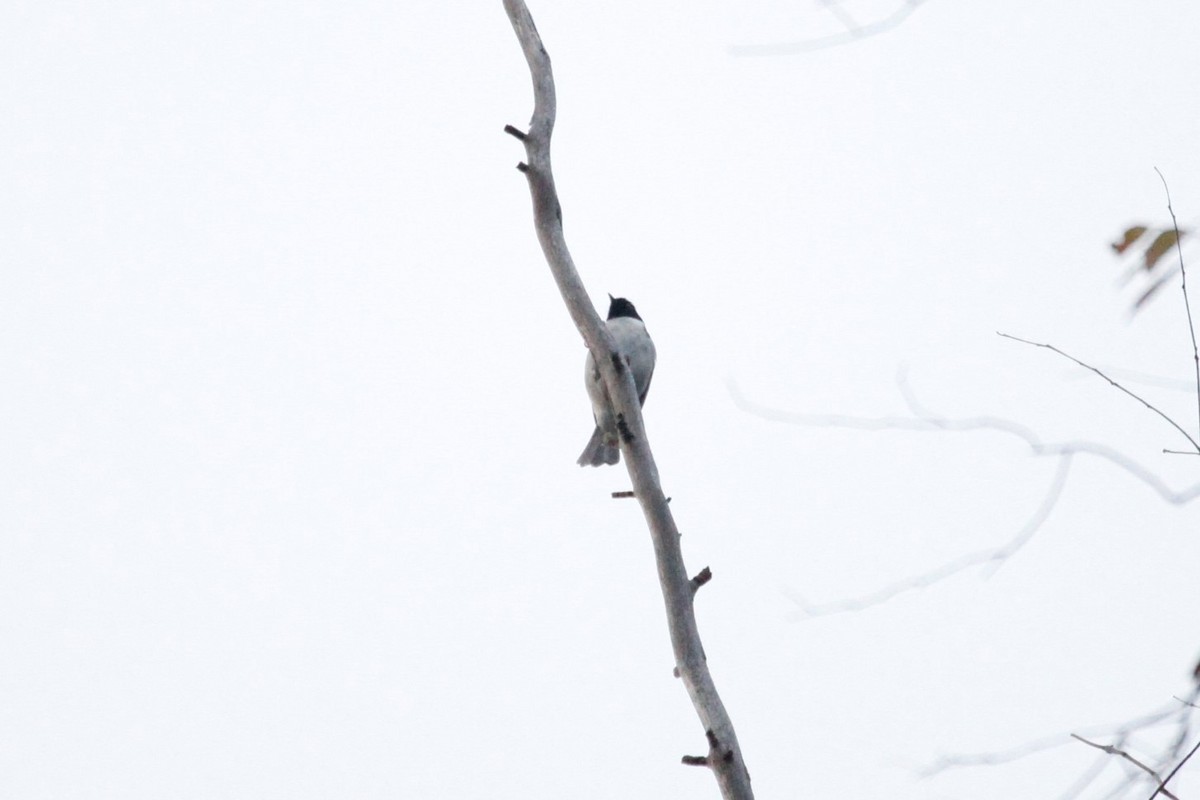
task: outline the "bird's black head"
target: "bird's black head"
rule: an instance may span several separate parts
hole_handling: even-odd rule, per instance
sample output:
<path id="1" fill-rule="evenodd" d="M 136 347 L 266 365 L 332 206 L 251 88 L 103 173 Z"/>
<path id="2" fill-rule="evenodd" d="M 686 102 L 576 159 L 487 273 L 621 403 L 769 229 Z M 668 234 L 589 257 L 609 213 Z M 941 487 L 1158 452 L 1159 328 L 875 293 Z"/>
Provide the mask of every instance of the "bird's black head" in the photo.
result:
<path id="1" fill-rule="evenodd" d="M 610 293 L 610 306 L 607 317 L 608 321 L 620 317 L 630 317 L 641 320 L 633 304 L 625 298 L 614 298 Z"/>

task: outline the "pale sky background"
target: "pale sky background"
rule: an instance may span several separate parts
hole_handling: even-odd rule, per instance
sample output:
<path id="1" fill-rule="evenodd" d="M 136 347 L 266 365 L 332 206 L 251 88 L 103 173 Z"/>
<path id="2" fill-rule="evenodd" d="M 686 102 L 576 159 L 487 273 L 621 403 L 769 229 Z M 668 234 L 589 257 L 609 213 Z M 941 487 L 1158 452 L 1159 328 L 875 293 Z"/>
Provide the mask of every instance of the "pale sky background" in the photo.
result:
<path id="1" fill-rule="evenodd" d="M 705 739 L 673 668 L 649 538 L 635 503 L 608 498 L 629 485 L 624 469 L 582 470 L 573 463 L 591 431 L 580 346 L 535 241 L 519 143 L 501 132 L 531 115 L 530 77 L 500 2 L 261 3 L 6 2 L 0 10 L 0 370 L 0 636 L 0 796 L 7 798 L 716 798 L 713 777 L 678 760 L 704 751 Z M 997 330 L 1052 343 L 1096 365 L 1189 380 L 1193 363 L 1177 287 L 1133 319 L 1108 242 L 1126 223 L 1168 221 L 1156 165 L 1168 176 L 1181 225 L 1200 220 L 1200 6 L 1186 2 L 927 2 L 894 31 L 847 46 L 773 59 L 733 57 L 730 47 L 838 34 L 838 19 L 814 1 L 532 3 L 555 65 L 561 106 L 553 153 L 570 246 L 592 296 L 624 295 L 636 302 L 659 348 L 646 421 L 691 571 L 714 569 L 697 607 L 710 665 L 738 731 L 759 798 L 1055 799 L 1098 755 L 1077 743 L 1009 764 L 915 777 L 940 755 L 990 751 L 1136 717 L 1187 693 L 1199 645 L 1200 505 L 1172 506 L 1108 462 L 1079 455 L 1059 503 L 1034 539 L 990 579 L 973 570 L 862 612 L 798 620 L 795 593 L 820 603 L 863 594 L 1013 537 L 1042 501 L 1056 466 L 1003 433 L 874 432 L 787 426 L 738 411 L 726 385 L 778 410 L 872 416 L 904 414 L 894 375 L 904 365 L 922 402 L 948 416 L 1002 415 L 1053 441 L 1084 439 L 1116 447 L 1181 491 L 1200 480 L 1198 459 L 1160 453 L 1187 443 L 1142 406 L 1053 354 L 997 338 Z M 1130 383 L 1194 432 L 1194 393 Z M 844 4 L 864 24 L 896 10 L 883 1 Z M 1183 798 L 1200 793 L 1199 762 L 1172 782 Z"/>

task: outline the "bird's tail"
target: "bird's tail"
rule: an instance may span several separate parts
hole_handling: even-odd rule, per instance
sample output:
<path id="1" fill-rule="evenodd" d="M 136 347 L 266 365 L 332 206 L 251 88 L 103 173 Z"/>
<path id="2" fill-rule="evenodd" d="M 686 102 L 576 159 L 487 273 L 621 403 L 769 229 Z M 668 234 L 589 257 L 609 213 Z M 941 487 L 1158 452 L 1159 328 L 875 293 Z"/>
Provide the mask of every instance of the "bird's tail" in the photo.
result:
<path id="1" fill-rule="evenodd" d="M 615 465 L 619 462 L 620 452 L 615 440 L 607 440 L 603 431 L 597 426 L 591 438 L 577 462 L 581 466 Z"/>

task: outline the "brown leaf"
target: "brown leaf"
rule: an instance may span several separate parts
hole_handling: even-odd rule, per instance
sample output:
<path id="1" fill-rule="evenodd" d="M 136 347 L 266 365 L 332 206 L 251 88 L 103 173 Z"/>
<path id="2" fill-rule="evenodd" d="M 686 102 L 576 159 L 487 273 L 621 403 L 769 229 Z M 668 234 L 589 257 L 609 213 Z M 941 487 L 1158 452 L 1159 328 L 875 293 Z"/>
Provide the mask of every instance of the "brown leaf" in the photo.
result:
<path id="1" fill-rule="evenodd" d="M 1153 270 L 1158 261 L 1177 243 L 1177 235 L 1175 230 L 1162 230 L 1146 250 L 1144 256 L 1144 268 L 1148 271 Z M 1178 236 L 1182 236 L 1184 232 L 1180 232 Z"/>
<path id="2" fill-rule="evenodd" d="M 1125 231 L 1120 241 L 1113 242 L 1111 245 L 1116 254 L 1122 254 L 1139 238 L 1147 231 L 1147 226 L 1143 225 L 1138 225 L 1129 228 Z"/>

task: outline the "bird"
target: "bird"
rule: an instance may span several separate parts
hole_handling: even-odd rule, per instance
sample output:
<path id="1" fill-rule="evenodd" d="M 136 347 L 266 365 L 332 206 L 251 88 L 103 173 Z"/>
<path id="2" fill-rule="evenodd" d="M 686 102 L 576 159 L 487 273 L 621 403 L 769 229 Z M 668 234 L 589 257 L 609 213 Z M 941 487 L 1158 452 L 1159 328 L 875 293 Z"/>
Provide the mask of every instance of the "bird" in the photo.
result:
<path id="1" fill-rule="evenodd" d="M 624 298 L 615 298 L 611 295 L 606 324 L 615 342 L 618 353 L 632 373 L 641 406 L 645 403 L 656 361 L 656 350 L 643 321 L 632 303 Z M 620 458 L 618 424 L 606 387 L 593 356 L 589 351 L 585 364 L 585 385 L 592 405 L 595 430 L 577 462 L 580 466 L 616 465 Z"/>

